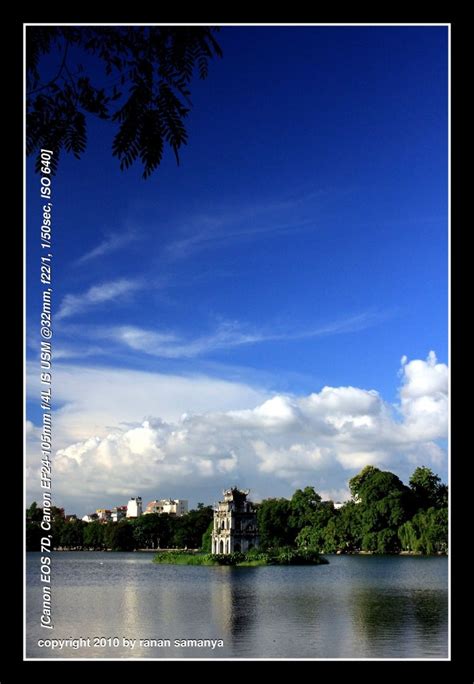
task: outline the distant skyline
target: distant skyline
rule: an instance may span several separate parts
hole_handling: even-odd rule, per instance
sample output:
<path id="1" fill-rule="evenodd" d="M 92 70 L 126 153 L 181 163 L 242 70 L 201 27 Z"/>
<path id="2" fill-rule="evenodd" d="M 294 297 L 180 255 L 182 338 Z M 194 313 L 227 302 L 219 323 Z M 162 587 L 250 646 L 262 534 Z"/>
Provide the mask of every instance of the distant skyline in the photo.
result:
<path id="1" fill-rule="evenodd" d="M 111 153 L 111 131 L 105 122 L 90 122 L 88 148 L 80 162 L 63 156 L 54 184 L 54 471 L 54 503 L 82 516 L 98 507 L 112 507 L 138 495 L 145 501 L 167 496 L 211 503 L 231 483 L 250 488 L 252 499 L 291 495 L 296 487 L 312 485 L 327 498 L 346 499 L 348 479 L 368 463 L 396 472 L 406 483 L 416 465 L 428 465 L 447 482 L 448 358 L 448 27 L 223 27 L 218 36 L 225 56 L 211 63 L 207 80 L 193 82 L 193 109 L 188 122 L 189 138 L 178 168 L 170 154 L 147 182 L 138 167 L 122 173 Z M 27 501 L 39 500 L 39 385 L 38 178 L 27 161 Z"/>

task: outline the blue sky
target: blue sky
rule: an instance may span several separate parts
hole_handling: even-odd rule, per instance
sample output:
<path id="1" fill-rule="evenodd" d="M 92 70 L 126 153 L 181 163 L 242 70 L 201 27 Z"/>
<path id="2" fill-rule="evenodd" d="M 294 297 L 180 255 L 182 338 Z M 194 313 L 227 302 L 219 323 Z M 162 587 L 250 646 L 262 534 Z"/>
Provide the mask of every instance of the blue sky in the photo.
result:
<path id="1" fill-rule="evenodd" d="M 142 180 L 139 167 L 122 173 L 110 152 L 112 133 L 107 123 L 90 122 L 88 150 L 80 161 L 63 157 L 54 185 L 54 384 L 58 458 L 56 495 L 60 504 L 79 509 L 108 504 L 131 495 L 186 496 L 191 500 L 214 500 L 230 478 L 254 489 L 256 496 L 290 495 L 297 484 L 310 484 L 338 496 L 364 459 L 406 475 L 425 461 L 446 478 L 445 434 L 427 431 L 401 446 L 393 436 L 361 449 L 359 433 L 341 451 L 311 426 L 309 442 L 301 422 L 278 440 L 269 421 L 240 427 L 248 442 L 233 441 L 235 412 L 256 411 L 270 400 L 271 415 L 285 422 L 288 413 L 302 411 L 303 397 L 320 393 L 325 386 L 378 392 L 377 417 L 391 406 L 393 425 L 411 429 L 414 419 L 402 397 L 421 397 L 415 385 L 422 376 L 446 377 L 448 289 L 448 168 L 447 27 L 226 27 L 218 35 L 225 57 L 212 63 L 208 79 L 193 83 L 193 110 L 188 121 L 189 141 L 178 168 L 171 153 L 147 182 Z M 40 292 L 38 279 L 40 203 L 37 178 L 29 166 L 27 182 L 27 350 L 31 380 L 27 406 L 32 440 L 39 421 L 36 381 Z M 215 438 L 171 454 L 170 434 L 197 434 L 217 434 Z M 435 400 L 437 419 L 443 386 L 427 381 L 422 412 Z M 107 489 L 108 458 L 125 465 Z M 132 482 L 125 466 L 131 460 L 144 471 Z M 130 448 L 128 433 L 136 430 L 141 445 Z M 35 493 L 35 455 L 33 446 L 30 489 Z M 156 420 L 166 421 L 166 440 L 156 425 Z M 114 455 L 103 441 L 113 434 Z M 77 487 L 78 472 L 87 473 L 86 482 Z M 351 405 L 352 427 L 358 409 Z"/>

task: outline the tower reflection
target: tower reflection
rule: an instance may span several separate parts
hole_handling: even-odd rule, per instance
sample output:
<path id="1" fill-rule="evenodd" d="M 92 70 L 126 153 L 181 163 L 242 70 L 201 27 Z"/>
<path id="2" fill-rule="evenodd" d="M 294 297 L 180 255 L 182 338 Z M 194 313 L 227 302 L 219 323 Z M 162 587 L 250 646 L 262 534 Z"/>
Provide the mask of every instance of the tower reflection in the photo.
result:
<path id="1" fill-rule="evenodd" d="M 220 638 L 224 639 L 232 651 L 238 642 L 240 652 L 245 649 L 246 644 L 250 645 L 255 637 L 255 624 L 257 612 L 257 593 L 255 568 L 234 568 L 226 566 L 214 569 L 211 591 L 211 604 L 212 618 Z"/>

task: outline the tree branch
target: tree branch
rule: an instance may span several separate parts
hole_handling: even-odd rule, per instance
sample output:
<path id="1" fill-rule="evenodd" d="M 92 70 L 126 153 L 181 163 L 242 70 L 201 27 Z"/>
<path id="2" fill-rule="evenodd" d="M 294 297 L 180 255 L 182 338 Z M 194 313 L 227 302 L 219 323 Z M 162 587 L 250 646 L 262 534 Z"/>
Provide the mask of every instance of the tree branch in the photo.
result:
<path id="1" fill-rule="evenodd" d="M 70 43 L 69 44 L 69 40 L 66 40 L 66 44 L 62 61 L 59 70 L 57 74 L 51 81 L 46 84 L 35 89 L 27 93 L 27 97 L 28 97 L 35 93 L 43 90 L 48 88 L 56 82 L 60 77 L 65 66 L 68 52 Z"/>

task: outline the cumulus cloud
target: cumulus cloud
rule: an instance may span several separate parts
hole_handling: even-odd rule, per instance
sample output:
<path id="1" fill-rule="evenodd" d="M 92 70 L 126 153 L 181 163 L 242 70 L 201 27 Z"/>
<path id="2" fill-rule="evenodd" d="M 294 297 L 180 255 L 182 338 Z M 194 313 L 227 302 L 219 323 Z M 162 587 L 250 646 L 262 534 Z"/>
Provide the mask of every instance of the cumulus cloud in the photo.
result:
<path id="1" fill-rule="evenodd" d="M 414 360 L 403 364 L 403 371 L 402 386 L 400 390 L 400 410 L 404 420 L 404 427 L 408 439 L 416 439 L 432 440 L 447 433 L 448 425 L 448 384 L 449 378 L 447 365 L 438 362 L 434 352 L 431 350 L 426 360 Z"/>
<path id="2" fill-rule="evenodd" d="M 226 388 L 244 408 L 224 408 L 222 400 L 226 384 L 220 384 L 221 394 L 211 404 L 222 408 L 203 410 L 198 394 L 194 394 L 194 410 L 173 418 L 150 418 L 110 429 L 65 445 L 57 451 L 54 460 L 56 490 L 65 495 L 76 487 L 91 494 L 128 495 L 132 492 L 173 490 L 177 497 L 183 490 L 208 486 L 216 492 L 231 481 L 250 484 L 265 496 L 274 495 L 279 482 L 291 494 L 291 487 L 320 483 L 323 490 L 339 492 L 353 472 L 368 464 L 386 467 L 427 463 L 439 465 L 445 454 L 436 441 L 447 435 L 447 367 L 430 354 L 426 361 L 416 360 L 404 363 L 399 406 L 394 408 L 382 399 L 377 391 L 350 387 L 325 387 L 319 392 L 300 397 L 281 394 L 269 397 L 253 395 L 253 408 L 246 408 L 252 401 L 250 388 Z M 134 415 L 133 396 L 147 396 L 142 385 L 136 395 L 132 386 L 130 400 L 124 408 Z M 66 423 L 74 413 L 74 406 L 66 405 L 57 413 Z M 201 378 L 201 393 L 206 385 L 219 382 Z M 193 379 L 180 379 L 185 383 L 181 390 L 192 387 Z M 152 384 L 156 389 L 166 376 L 157 376 Z M 160 400 L 163 407 L 171 397 L 165 394 Z M 110 401 L 116 400 L 110 383 Z"/>
<path id="3" fill-rule="evenodd" d="M 56 448 L 62 448 L 74 442 L 84 441 L 91 436 L 105 437 L 112 428 L 139 424 L 149 416 L 157 416 L 170 423 L 178 422 L 184 414 L 205 414 L 219 410 L 228 411 L 234 408 L 241 409 L 264 402 L 270 396 L 266 390 L 240 382 L 229 381 L 198 374 L 188 376 L 150 372 L 120 368 L 78 366 L 64 363 L 55 365 L 54 374 L 54 439 Z M 42 389 L 36 367 L 33 363 L 27 371 L 27 389 L 29 397 L 36 397 Z"/>
<path id="4" fill-rule="evenodd" d="M 59 309 L 55 316 L 56 321 L 81 313 L 99 305 L 119 299 L 130 294 L 143 286 L 139 280 L 121 279 L 112 281 L 106 282 L 90 287 L 87 291 L 77 295 L 67 294 L 63 299 Z"/>

